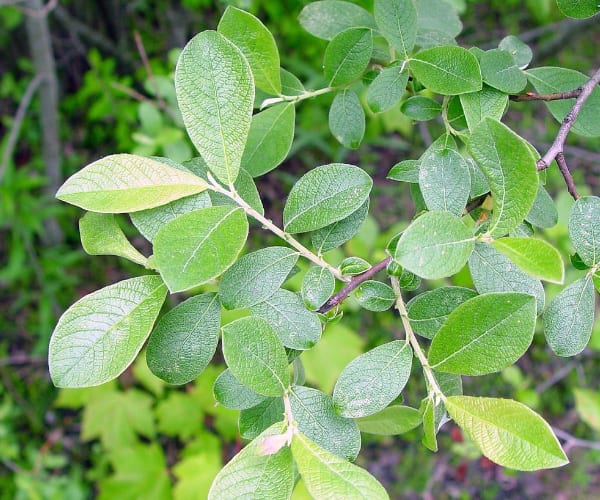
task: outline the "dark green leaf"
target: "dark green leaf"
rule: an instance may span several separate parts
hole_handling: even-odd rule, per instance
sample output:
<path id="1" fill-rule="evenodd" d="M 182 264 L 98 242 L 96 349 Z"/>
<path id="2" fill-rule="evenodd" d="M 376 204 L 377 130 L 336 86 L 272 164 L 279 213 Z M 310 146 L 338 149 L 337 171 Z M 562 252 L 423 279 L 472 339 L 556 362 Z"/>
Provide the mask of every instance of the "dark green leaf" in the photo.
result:
<path id="1" fill-rule="evenodd" d="M 411 53 L 415 44 L 417 32 L 417 12 L 414 4 L 412 0 L 374 0 L 374 17 L 380 32 L 387 40 L 400 54 L 402 58 L 407 58 Z"/>
<path id="2" fill-rule="evenodd" d="M 442 108 L 438 102 L 428 97 L 417 95 L 409 98 L 403 102 L 400 108 L 401 112 L 410 118 L 417 121 L 425 121 L 432 120 L 440 114 Z"/>
<path id="3" fill-rule="evenodd" d="M 304 303 L 309 310 L 316 310 L 327 301 L 333 293 L 335 286 L 335 279 L 329 270 L 316 266 L 312 266 L 307 272 L 304 277 L 302 282 L 301 293 Z"/>
<path id="4" fill-rule="evenodd" d="M 515 94 L 524 89 L 527 84 L 527 77 L 517 66 L 512 55 L 508 52 L 500 49 L 493 49 L 483 53 L 480 59 L 480 63 L 483 81 L 489 85 L 507 94 Z"/>
<path id="5" fill-rule="evenodd" d="M 483 87 L 480 91 L 463 94 L 459 96 L 463 111 L 470 131 L 473 131 L 482 120 L 487 117 L 497 120 L 501 119 L 508 105 L 508 95 L 487 85 L 483 85 Z"/>
<path id="6" fill-rule="evenodd" d="M 365 309 L 379 312 L 387 310 L 392 306 L 396 300 L 396 296 L 392 288 L 384 283 L 372 280 L 368 280 L 364 282 L 356 289 L 355 296 L 360 305 Z"/>
<path id="7" fill-rule="evenodd" d="M 574 18 L 584 18 L 591 17 L 600 12 L 600 4 L 598 4 L 597 0 L 557 0 L 558 9 L 565 15 Z"/>
<path id="8" fill-rule="evenodd" d="M 351 149 L 356 149 L 359 147 L 364 135 L 365 129 L 365 116 L 364 111 L 358 97 L 354 91 L 350 90 L 344 90 L 336 95 L 329 111 L 329 128 L 336 139 L 344 146 Z"/>
<path id="9" fill-rule="evenodd" d="M 329 82 L 329 87 L 335 87 L 345 85 L 352 82 L 360 77 L 366 68 L 371 58 L 373 47 L 371 29 L 365 28 L 349 28 L 335 36 L 328 45 L 325 52 L 323 65 L 325 76 Z"/>
<path id="10" fill-rule="evenodd" d="M 418 183 L 419 179 L 420 162 L 417 160 L 405 160 L 394 165 L 387 175 L 387 178 L 392 180 L 413 183 Z"/>
<path id="11" fill-rule="evenodd" d="M 396 106 L 404 94 L 408 80 L 409 75 L 407 70 L 402 70 L 401 65 L 393 65 L 382 70 L 370 84 L 367 91 L 366 100 L 368 107 L 375 113 L 380 113 L 388 110 Z"/>
<path id="12" fill-rule="evenodd" d="M 213 387 L 213 391 L 216 401 L 228 408 L 239 410 L 249 409 L 265 401 L 266 397 L 253 391 L 235 378 L 229 369 L 225 369 L 217 378 Z"/>
<path id="13" fill-rule="evenodd" d="M 321 254 L 340 246 L 354 236 L 359 230 L 366 218 L 369 210 L 369 199 L 367 198 L 363 204 L 354 212 L 346 217 L 340 220 L 315 231 L 311 232 L 311 243 L 320 255 Z"/>
<path id="14" fill-rule="evenodd" d="M 241 410 L 239 417 L 239 425 L 240 435 L 245 439 L 254 439 L 267 428 L 276 423 L 282 421 L 284 410 L 284 405 L 281 397 L 272 397 L 267 399 L 252 408 Z"/>
<path id="15" fill-rule="evenodd" d="M 361 432 L 371 434 L 391 436 L 405 433 L 419 426 L 422 422 L 422 418 L 418 410 L 407 406 L 394 405 L 386 408 L 379 412 L 369 416 L 357 419 L 357 423 Z"/>

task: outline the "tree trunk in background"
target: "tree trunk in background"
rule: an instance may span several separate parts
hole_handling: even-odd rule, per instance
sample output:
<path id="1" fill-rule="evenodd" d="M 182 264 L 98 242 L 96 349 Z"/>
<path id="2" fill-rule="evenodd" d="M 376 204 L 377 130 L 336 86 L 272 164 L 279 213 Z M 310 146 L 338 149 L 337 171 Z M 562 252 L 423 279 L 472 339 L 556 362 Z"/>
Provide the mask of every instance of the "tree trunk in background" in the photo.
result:
<path id="1" fill-rule="evenodd" d="M 56 75 L 54 59 L 46 14 L 41 10 L 43 6 L 42 0 L 26 0 L 24 4 L 28 9 L 34 12 L 39 12 L 39 15 L 28 14 L 26 18 L 26 28 L 32 59 L 36 73 L 43 76 L 43 80 L 39 88 L 40 104 L 40 120 L 41 126 L 44 169 L 48 181 L 46 192 L 52 199 L 62 182 L 61 161 L 61 147 L 59 135 L 58 102 L 58 83 Z M 63 241 L 64 235 L 55 217 L 49 217 L 45 223 L 45 239 L 47 244 L 54 245 Z"/>

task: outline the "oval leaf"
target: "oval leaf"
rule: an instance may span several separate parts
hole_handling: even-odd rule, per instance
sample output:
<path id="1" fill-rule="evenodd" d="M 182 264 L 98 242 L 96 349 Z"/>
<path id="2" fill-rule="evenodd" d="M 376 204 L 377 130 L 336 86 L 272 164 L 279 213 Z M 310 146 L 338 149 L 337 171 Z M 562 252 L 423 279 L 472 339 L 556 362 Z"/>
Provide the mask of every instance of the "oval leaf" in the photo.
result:
<path id="1" fill-rule="evenodd" d="M 313 247 L 321 254 L 340 246 L 351 238 L 359 231 L 367 216 L 369 209 L 369 198 L 354 212 L 348 216 L 334 223 L 317 230 L 311 233 L 311 242 Z"/>
<path id="2" fill-rule="evenodd" d="M 420 413 L 417 409 L 406 406 L 394 405 L 386 408 L 379 412 L 369 416 L 357 419 L 357 423 L 361 432 L 372 434 L 389 436 L 403 434 L 419 426 L 422 422 L 422 418 Z"/>
<path id="3" fill-rule="evenodd" d="M 361 76 L 369 63 L 373 49 L 371 30 L 364 28 L 350 28 L 336 35 L 328 45 L 325 51 L 323 67 L 325 76 L 329 82 L 329 87 L 335 87 L 345 85 L 352 82 Z"/>
<path id="4" fill-rule="evenodd" d="M 600 4 L 598 4 L 597 0 L 557 0 L 557 4 L 560 11 L 565 15 L 569 17 L 582 19 L 583 18 L 591 17 L 600 12 Z"/>
<path id="5" fill-rule="evenodd" d="M 401 65 L 396 65 L 385 68 L 381 71 L 369 85 L 366 96 L 366 102 L 370 109 L 375 113 L 380 113 L 388 110 L 396 106 L 405 92 L 408 81 L 409 74 L 407 70 L 402 71 Z"/>
<path id="6" fill-rule="evenodd" d="M 329 111 L 329 127 L 331 132 L 338 141 L 344 146 L 351 149 L 356 149 L 359 147 L 364 135 L 365 129 L 365 116 L 364 111 L 358 97 L 354 91 L 350 90 L 344 90 L 336 95 Z"/>
<path id="7" fill-rule="evenodd" d="M 523 90 L 527 84 L 527 78 L 523 72 L 518 68 L 513 57 L 509 52 L 499 49 L 493 49 L 485 52 L 481 55 L 480 62 L 483 81 L 490 86 L 497 89 L 506 94 L 515 94 Z"/>
<path id="8" fill-rule="evenodd" d="M 242 410 L 251 408 L 265 401 L 266 397 L 255 392 L 238 381 L 232 374 L 230 369 L 226 369 L 216 378 L 213 388 L 213 393 L 216 401 L 226 407 L 231 409 Z"/>
<path id="9" fill-rule="evenodd" d="M 239 429 L 241 437 L 245 439 L 254 439 L 267 428 L 276 423 L 282 421 L 282 417 L 284 413 L 284 405 L 282 397 L 270 397 L 252 408 L 241 410 L 239 417 Z"/>
<path id="10" fill-rule="evenodd" d="M 303 8 L 298 18 L 300 23 L 304 29 L 316 37 L 327 40 L 331 40 L 339 33 L 348 29 L 357 27 L 376 28 L 375 22 L 371 14 L 358 5 L 346 1 L 336 0 L 322 0 L 309 3 Z"/>
<path id="11" fill-rule="evenodd" d="M 401 112 L 410 118 L 417 121 L 427 121 L 434 118 L 440 114 L 442 107 L 438 102 L 430 98 L 421 95 L 417 95 L 409 98 L 403 102 L 400 108 Z"/>
<path id="12" fill-rule="evenodd" d="M 587 196 L 578 199 L 572 206 L 568 224 L 570 237 L 574 247 L 584 263 L 591 267 L 600 263 L 600 198 L 593 196 Z"/>
<path id="13" fill-rule="evenodd" d="M 74 303 L 60 318 L 50 340 L 49 351 L 49 365 L 52 381 L 57 387 L 74 388 L 100 385 L 117 377 L 128 367 L 140 351 L 150 332 L 164 301 L 167 290 L 159 276 L 148 275 L 127 280 L 111 285 L 86 296 Z"/>
<path id="14" fill-rule="evenodd" d="M 508 105 L 508 95 L 485 84 L 480 91 L 463 94 L 460 95 L 460 101 L 469 130 L 473 131 L 482 120 L 487 117 L 497 120 L 501 119 Z"/>
<path id="15" fill-rule="evenodd" d="M 413 0 L 374 0 L 374 17 L 380 32 L 393 47 L 405 58 L 411 53 L 416 41 L 417 29 L 417 12 Z"/>
<path id="16" fill-rule="evenodd" d="M 335 279 L 329 270 L 318 266 L 312 266 L 307 272 L 304 277 L 302 282 L 301 293 L 304 303 L 309 310 L 316 310 L 327 301 L 333 293 L 335 286 Z"/>
<path id="17" fill-rule="evenodd" d="M 367 280 L 360 285 L 355 292 L 355 296 L 360 305 L 367 310 L 379 312 L 387 310 L 392 307 L 396 300 L 396 295 L 392 288 L 386 284 L 375 280 Z"/>

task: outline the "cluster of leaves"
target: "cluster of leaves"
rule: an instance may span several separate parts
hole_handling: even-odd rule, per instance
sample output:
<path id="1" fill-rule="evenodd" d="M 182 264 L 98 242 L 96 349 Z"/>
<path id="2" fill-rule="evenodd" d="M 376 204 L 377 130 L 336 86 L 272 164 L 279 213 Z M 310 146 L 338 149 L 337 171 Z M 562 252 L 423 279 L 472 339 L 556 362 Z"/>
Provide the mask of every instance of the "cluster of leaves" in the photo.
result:
<path id="1" fill-rule="evenodd" d="M 521 403 L 510 400 L 462 395 L 461 376 L 495 373 L 515 363 L 530 347 L 539 314 L 549 346 L 561 357 L 579 354 L 590 339 L 594 313 L 594 280 L 599 287 L 600 247 L 600 199 L 592 196 L 579 199 L 570 212 L 569 235 L 577 253 L 571 260 L 586 275 L 564 289 L 546 308 L 541 280 L 562 284 L 565 270 L 559 251 L 535 235 L 537 229 L 555 225 L 557 211 L 538 179 L 535 149 L 502 122 L 509 95 L 523 91 L 529 82 L 540 92 L 573 90 L 587 77 L 564 68 L 526 68 L 532 52 L 516 38 L 505 38 L 496 50 L 464 49 L 454 42 L 462 26 L 451 4 L 441 0 L 375 0 L 373 13 L 343 1 L 325 0 L 307 5 L 299 20 L 310 33 L 329 40 L 323 64 L 327 87 L 309 92 L 295 76 L 281 67 L 273 36 L 255 16 L 228 7 L 216 31 L 201 32 L 181 51 L 175 74 L 176 99 L 189 136 L 201 157 L 178 163 L 165 158 L 118 154 L 98 160 L 69 178 L 56 197 L 89 211 L 79 222 L 82 241 L 87 253 L 119 255 L 158 273 L 112 284 L 79 300 L 61 316 L 50 343 L 49 361 L 52 379 L 58 387 L 92 387 L 114 379 L 131 364 L 148 338 L 147 367 L 169 384 L 184 384 L 195 379 L 211 362 L 220 339 L 227 368 L 214 382 L 214 397 L 224 406 L 240 411 L 240 433 L 253 441 L 222 469 L 213 484 L 208 498 L 251 495 L 263 498 L 289 498 L 299 475 L 312 497 L 387 498 L 385 490 L 370 474 L 351 463 L 360 450 L 360 433 L 399 434 L 422 424 L 424 446 L 436 451 L 438 428 L 450 417 L 470 436 L 484 455 L 501 465 L 521 470 L 559 467 L 568 460 L 546 421 Z M 322 254 L 343 244 L 358 230 L 368 211 L 372 178 L 357 166 L 339 163 L 318 166 L 295 182 L 283 210 L 283 230 L 266 218 L 254 179 L 279 166 L 289 151 L 294 134 L 295 106 L 306 98 L 335 92 L 329 123 L 333 135 L 346 147 L 358 147 L 365 131 L 365 115 L 359 93 L 373 113 L 399 106 L 413 120 L 430 120 L 440 115 L 446 130 L 419 159 L 400 162 L 389 174 L 391 179 L 410 183 L 419 215 L 388 244 L 387 275 L 391 284 L 374 280 L 370 263 L 351 256 L 335 267 Z M 357 357 L 342 370 L 331 395 L 306 386 L 301 354 L 320 341 L 323 326 L 340 318 L 329 306 L 337 282 L 349 292 L 358 285 L 356 296 L 363 309 L 378 311 L 397 308 L 406 338 L 385 343 Z M 457 273 L 468 264 L 475 288 L 441 287 L 404 303 L 402 293 L 421 279 L 444 279 Z M 420 362 L 428 389 L 419 409 L 395 403 L 408 382 L 414 356 Z M 239 257 L 249 233 L 248 216 L 283 240 L 287 246 L 271 246 Z M 114 219 L 117 213 L 127 213 L 140 233 L 153 245 L 153 255 L 147 258 L 132 247 Z M 572 130 L 596 136 L 600 93 L 595 90 Z M 314 264 L 303 277 L 300 295 L 283 288 L 301 256 Z M 156 321 L 167 293 L 187 292 L 192 295 Z M 560 121 L 570 109 L 568 103 L 552 102 L 548 107 Z M 222 309 L 245 311 L 242 317 L 222 325 Z M 483 199 L 477 210 L 466 210 L 468 202 Z M 431 340 L 427 354 L 417 335 Z"/>

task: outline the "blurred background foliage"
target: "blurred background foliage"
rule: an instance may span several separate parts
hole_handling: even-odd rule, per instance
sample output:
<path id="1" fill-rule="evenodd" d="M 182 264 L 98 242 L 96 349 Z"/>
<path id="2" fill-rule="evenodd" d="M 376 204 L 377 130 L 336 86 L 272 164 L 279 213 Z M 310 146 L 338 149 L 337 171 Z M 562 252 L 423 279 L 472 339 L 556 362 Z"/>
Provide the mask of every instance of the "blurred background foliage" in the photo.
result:
<path id="1" fill-rule="evenodd" d="M 321 64 L 325 43 L 302 31 L 296 17 L 306 1 L 228 0 L 108 0 L 88 2 L 50 0 L 42 16 L 31 10 L 43 6 L 39 0 L 0 1 L 0 499 L 157 498 L 204 498 L 214 475 L 241 447 L 236 412 L 215 405 L 211 386 L 223 367 L 213 364 L 195 381 L 180 389 L 166 385 L 149 372 L 143 356 L 117 381 L 93 389 L 57 391 L 50 383 L 46 363 L 47 344 L 57 317 L 70 303 L 87 293 L 141 271 L 136 266 L 113 257 L 86 257 L 80 245 L 76 222 L 82 213 L 74 207 L 56 203 L 40 125 L 45 109 L 35 92 L 40 85 L 27 31 L 28 19 L 41 19 L 49 28 L 58 94 L 56 108 L 61 179 L 109 152 L 130 152 L 184 160 L 194 155 L 176 108 L 172 77 L 179 50 L 193 34 L 214 27 L 228 4 L 254 12 L 272 30 L 280 47 L 282 66 L 298 75 L 308 89 L 322 86 Z M 396 438 L 364 437 L 359 463 L 376 475 L 395 498 L 590 498 L 600 496 L 600 325 L 597 321 L 590 346 L 574 360 L 556 359 L 539 336 L 526 356 L 500 374 L 465 381 L 465 392 L 514 397 L 534 408 L 562 431 L 572 463 L 559 471 L 516 473 L 490 463 L 450 424 L 440 436 L 440 450 L 436 455 L 422 448 L 420 429 Z M 326 256 L 333 264 L 350 254 L 374 263 L 382 258 L 389 239 L 406 225 L 415 212 L 408 187 L 385 180 L 388 170 L 399 160 L 418 157 L 442 126 L 435 121 L 416 124 L 396 109 L 369 118 L 363 146 L 351 152 L 338 145 L 327 129 L 327 115 L 331 96 L 321 96 L 298 106 L 296 137 L 291 154 L 283 166 L 258 181 L 268 216 L 280 221 L 283 201 L 294 179 L 311 167 L 335 161 L 354 163 L 367 170 L 375 179 L 370 215 L 357 237 Z M 461 10 L 464 28 L 458 42 L 490 49 L 506 35 L 518 35 L 534 49 L 533 66 L 557 65 L 587 73 L 600 64 L 598 18 L 582 21 L 564 19 L 553 0 L 449 0 Z M 343 306 L 344 320 L 329 327 L 321 343 L 303 356 L 308 383 L 328 392 L 345 364 L 366 349 L 402 333 L 394 313 L 366 314 L 351 297 Z M 541 151 L 549 145 L 558 128 L 541 103 L 513 103 L 506 120 Z M 566 152 L 581 194 L 599 194 L 600 141 L 570 136 Z M 567 257 L 572 252 L 565 223 L 571 202 L 559 175 L 551 167 L 545 180 L 559 210 L 559 223 L 545 234 Z M 125 218 L 120 221 L 135 245 L 148 255 L 150 249 Z M 407 404 L 417 405 L 424 388 L 410 382 L 404 395 Z M 455 285 L 471 286 L 467 269 L 454 278 Z M 254 233 L 248 247 L 263 245 L 265 235 Z M 301 274 L 288 285 L 298 290 Z M 559 290 L 548 285 L 548 300 Z M 570 266 L 567 283 L 578 273 Z M 370 0 L 354 2 L 370 8 Z M 294 498 L 306 498 L 301 490 Z"/>

